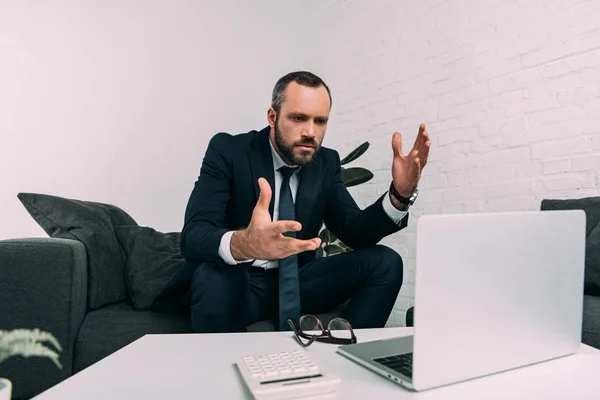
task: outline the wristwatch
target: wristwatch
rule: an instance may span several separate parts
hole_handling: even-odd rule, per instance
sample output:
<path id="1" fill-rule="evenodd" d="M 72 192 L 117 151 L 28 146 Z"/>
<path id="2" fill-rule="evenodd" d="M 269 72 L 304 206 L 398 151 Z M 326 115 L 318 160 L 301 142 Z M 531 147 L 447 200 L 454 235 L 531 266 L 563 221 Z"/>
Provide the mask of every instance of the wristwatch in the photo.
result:
<path id="1" fill-rule="evenodd" d="M 418 191 L 415 187 L 415 189 L 412 195 L 408 198 L 401 196 L 394 186 L 392 181 L 390 185 L 390 189 L 389 190 L 393 197 L 400 202 L 408 207 L 412 205 L 415 202 L 418 195 Z"/>

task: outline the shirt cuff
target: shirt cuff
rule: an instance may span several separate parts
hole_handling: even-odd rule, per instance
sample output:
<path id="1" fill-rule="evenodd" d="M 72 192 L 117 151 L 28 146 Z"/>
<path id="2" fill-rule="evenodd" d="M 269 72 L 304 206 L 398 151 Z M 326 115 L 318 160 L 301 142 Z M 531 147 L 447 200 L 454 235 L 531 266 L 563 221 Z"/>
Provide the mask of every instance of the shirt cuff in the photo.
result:
<path id="1" fill-rule="evenodd" d="M 256 259 L 253 263 L 252 265 L 256 267 L 260 267 L 266 269 L 267 269 L 269 265 L 271 262 L 267 260 L 264 260 Z"/>
<path id="2" fill-rule="evenodd" d="M 398 225 L 400 225 L 403 218 L 407 215 L 407 211 L 399 210 L 395 208 L 391 201 L 390 196 L 388 191 L 382 203 L 383 208 L 387 215 Z"/>
<path id="3" fill-rule="evenodd" d="M 222 236 L 218 253 L 221 258 L 222 258 L 224 262 L 230 265 L 235 265 L 246 262 L 252 261 L 252 259 L 240 261 L 235 260 L 231 253 L 231 238 L 234 232 L 235 231 L 228 231 Z"/>

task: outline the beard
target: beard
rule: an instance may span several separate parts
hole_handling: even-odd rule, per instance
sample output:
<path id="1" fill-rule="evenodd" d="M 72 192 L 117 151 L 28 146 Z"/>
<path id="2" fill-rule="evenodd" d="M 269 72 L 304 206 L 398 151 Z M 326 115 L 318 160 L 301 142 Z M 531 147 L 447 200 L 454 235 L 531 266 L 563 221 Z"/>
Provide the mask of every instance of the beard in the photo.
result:
<path id="1" fill-rule="evenodd" d="M 274 131 L 275 142 L 279 150 L 288 161 L 292 162 L 293 165 L 303 166 L 312 161 L 314 157 L 320 149 L 320 144 L 313 139 L 307 138 L 295 143 L 286 142 L 279 128 L 278 121 L 276 117 L 275 126 L 275 133 Z M 314 151 L 301 151 L 299 154 L 294 152 L 294 148 L 298 146 L 310 146 L 314 148 Z"/>

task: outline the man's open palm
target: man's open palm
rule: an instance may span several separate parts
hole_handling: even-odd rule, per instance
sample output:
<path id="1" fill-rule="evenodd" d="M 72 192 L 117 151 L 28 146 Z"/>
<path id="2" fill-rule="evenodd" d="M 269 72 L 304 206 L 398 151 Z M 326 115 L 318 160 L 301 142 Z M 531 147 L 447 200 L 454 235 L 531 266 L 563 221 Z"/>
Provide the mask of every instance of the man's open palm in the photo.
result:
<path id="1" fill-rule="evenodd" d="M 254 209 L 250 223 L 246 231 L 247 249 L 243 252 L 249 254 L 249 258 L 253 258 L 265 260 L 274 260 L 284 258 L 291 255 L 306 251 L 316 250 L 321 244 L 321 238 L 315 238 L 308 240 L 302 240 L 284 236 L 284 233 L 292 231 L 300 231 L 302 227 L 300 223 L 296 221 L 287 221 L 283 220 L 273 222 L 269 210 L 269 206 L 272 195 L 272 191 L 266 179 L 260 178 L 258 181 L 260 188 L 260 196 Z"/>
<path id="2" fill-rule="evenodd" d="M 403 154 L 402 143 L 402 135 L 398 132 L 393 133 L 392 144 L 393 152 L 392 175 L 394 186 L 399 193 L 405 197 L 410 197 L 416 188 L 421 176 L 421 173 L 427 162 L 430 148 L 430 142 L 428 133 L 425 124 L 420 124 L 419 131 L 417 137 L 411 150 L 405 155 Z"/>

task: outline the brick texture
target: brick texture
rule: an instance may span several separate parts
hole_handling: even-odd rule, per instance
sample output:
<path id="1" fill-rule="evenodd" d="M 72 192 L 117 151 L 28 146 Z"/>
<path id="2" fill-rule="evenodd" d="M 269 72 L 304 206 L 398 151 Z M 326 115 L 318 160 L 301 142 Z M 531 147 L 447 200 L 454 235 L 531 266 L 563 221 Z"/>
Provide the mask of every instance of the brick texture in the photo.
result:
<path id="1" fill-rule="evenodd" d="M 405 150 L 411 147 L 420 122 L 426 122 L 432 139 L 430 161 L 423 173 L 418 202 L 412 209 L 410 225 L 406 230 L 384 239 L 383 243 L 397 250 L 405 260 L 404 284 L 388 326 L 403 326 L 406 309 L 414 304 L 415 228 L 418 217 L 426 214 L 526 210 L 537 210 L 543 198 L 574 198 L 600 194 L 598 183 L 600 163 L 600 8 L 595 1 L 540 0 L 524 1 L 431 0 L 415 2 L 339 0 L 320 5 L 325 24 L 316 54 L 321 74 L 331 87 L 334 101 L 326 144 L 339 150 L 342 156 L 364 141 L 372 143 L 369 151 L 351 165 L 369 167 L 376 175 L 370 182 L 350 190 L 361 207 L 367 206 L 386 190 L 390 177 L 392 133 L 397 130 L 403 134 Z"/>

